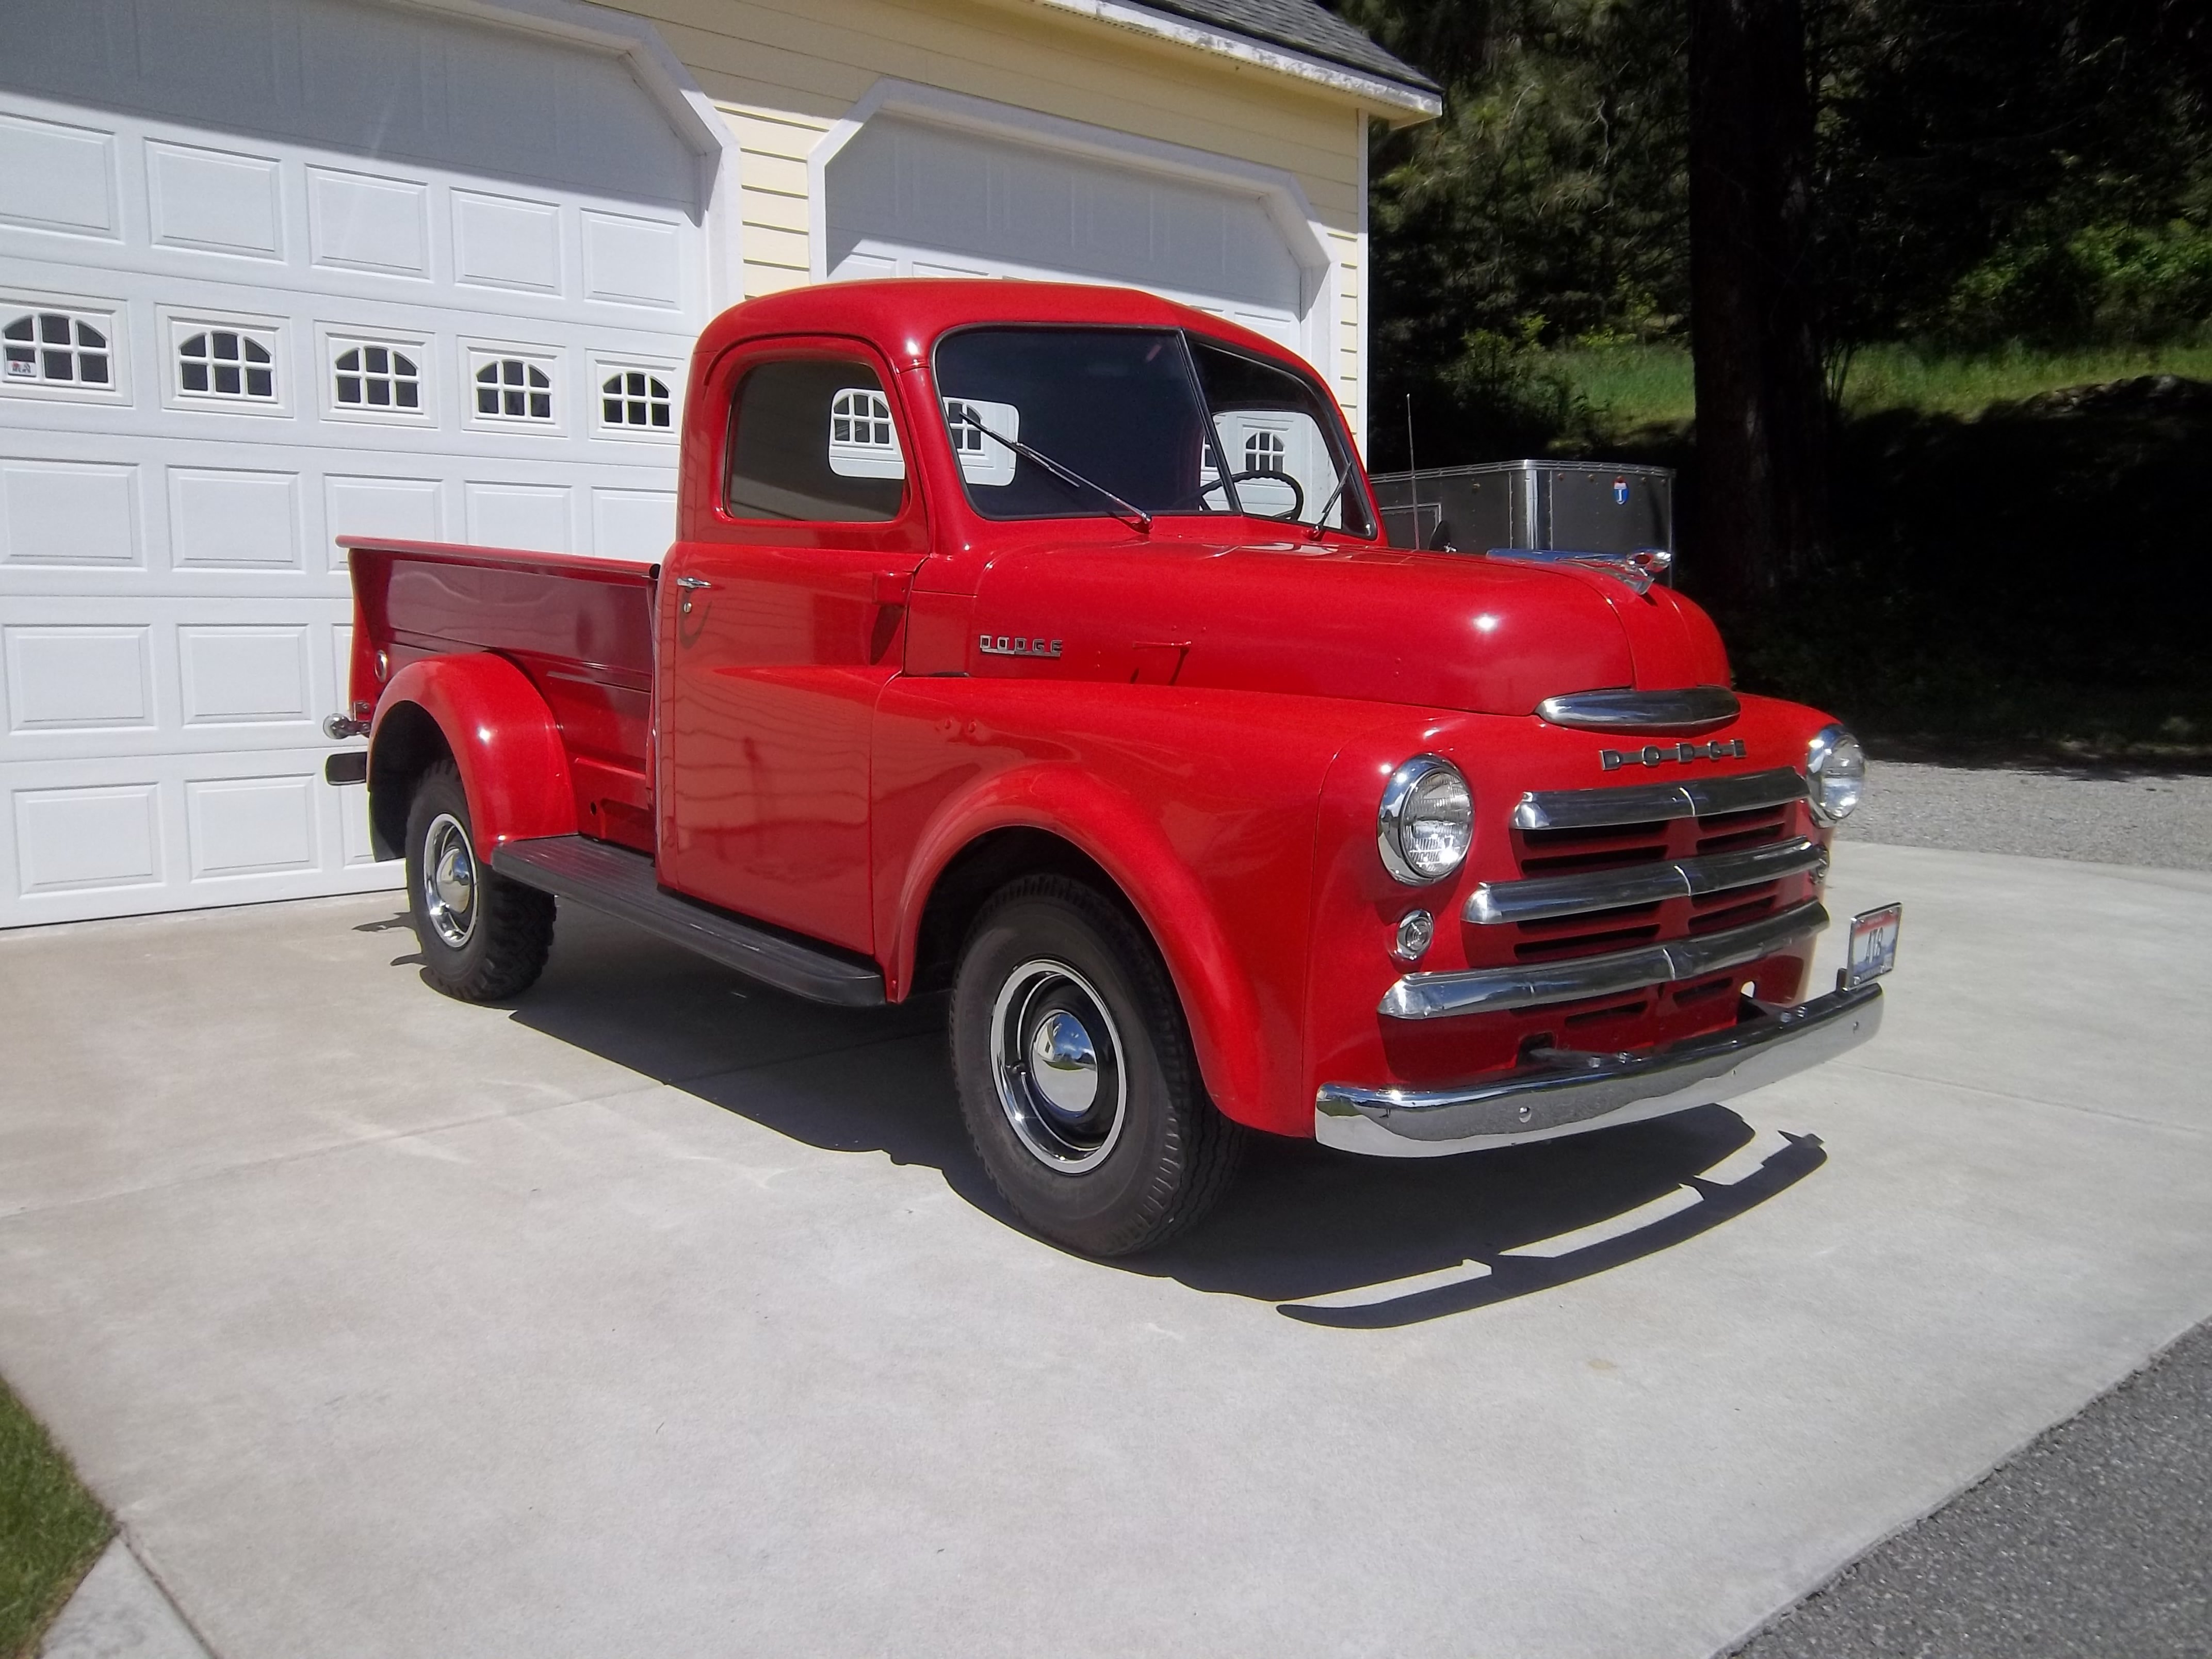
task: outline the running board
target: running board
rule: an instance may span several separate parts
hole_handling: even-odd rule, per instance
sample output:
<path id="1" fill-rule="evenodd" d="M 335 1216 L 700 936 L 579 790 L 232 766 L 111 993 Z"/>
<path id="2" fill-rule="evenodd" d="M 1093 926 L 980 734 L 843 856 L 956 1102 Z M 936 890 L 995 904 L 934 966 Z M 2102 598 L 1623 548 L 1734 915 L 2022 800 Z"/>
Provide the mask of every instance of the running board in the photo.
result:
<path id="1" fill-rule="evenodd" d="M 659 885 L 653 860 L 649 856 L 580 835 L 508 841 L 492 854 L 491 868 L 503 877 L 631 923 L 772 987 L 819 1002 L 854 1007 L 880 1007 L 886 1000 L 879 969 L 831 947 L 817 945 L 667 891 Z"/>

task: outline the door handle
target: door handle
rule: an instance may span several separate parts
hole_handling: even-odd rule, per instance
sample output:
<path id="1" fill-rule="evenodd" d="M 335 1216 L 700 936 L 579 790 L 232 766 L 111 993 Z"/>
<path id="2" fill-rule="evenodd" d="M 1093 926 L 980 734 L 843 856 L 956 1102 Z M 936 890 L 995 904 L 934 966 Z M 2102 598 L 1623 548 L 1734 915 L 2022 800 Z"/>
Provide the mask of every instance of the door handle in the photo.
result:
<path id="1" fill-rule="evenodd" d="M 694 590 L 711 588 L 714 585 L 709 580 L 690 576 L 682 576 L 675 579 L 674 585 L 681 589 Z"/>

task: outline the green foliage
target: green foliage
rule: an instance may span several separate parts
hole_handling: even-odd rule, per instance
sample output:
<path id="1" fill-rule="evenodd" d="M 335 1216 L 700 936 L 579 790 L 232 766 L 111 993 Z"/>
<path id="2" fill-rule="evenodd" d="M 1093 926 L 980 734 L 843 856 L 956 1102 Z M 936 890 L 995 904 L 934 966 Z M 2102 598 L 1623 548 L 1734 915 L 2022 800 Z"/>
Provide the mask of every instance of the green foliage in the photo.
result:
<path id="1" fill-rule="evenodd" d="M 1960 276 L 1923 331 L 1934 339 L 1988 350 L 2016 341 L 2038 345 L 2147 343 L 2186 339 L 2204 333 L 2212 314 L 2212 231 L 2178 220 L 2156 228 L 2108 224 L 2087 226 L 2063 240 L 2030 235 L 2010 240 Z"/>
<path id="2" fill-rule="evenodd" d="M 1835 364 L 1831 384 L 1847 388 L 1870 347 L 1913 341 L 1951 355 L 2188 340 L 2212 322 L 2212 15 L 2199 0 L 1803 0 L 1819 120 L 1814 283 Z M 1371 161 L 1375 327 L 1374 450 L 1378 466 L 1403 465 L 1405 399 L 1413 399 L 1423 464 L 1477 459 L 1587 441 L 1594 423 L 1559 355 L 1686 338 L 1686 0 L 1335 0 L 1343 12 L 1446 87 L 1443 119 L 1378 139 Z"/>
<path id="3" fill-rule="evenodd" d="M 1545 370 L 1540 349 L 1584 338 L 1637 340 L 1677 331 L 1686 305 L 1686 270 L 1681 258 L 1686 189 L 1679 164 L 1686 117 L 1681 0 L 1348 0 L 1346 14 L 1439 76 L 1449 88 L 1443 119 L 1382 139 L 1373 159 L 1376 443 L 1385 465 L 1403 454 L 1402 400 L 1411 395 L 1419 420 L 1423 464 L 1492 455 L 1579 429 L 1580 416 L 1568 386 Z"/>
<path id="4" fill-rule="evenodd" d="M 23 1659 L 33 1651 L 40 1635 L 109 1538 L 111 1528 L 106 1515 L 76 1480 L 70 1468 L 45 1432 L 3 1383 L 0 1383 L 0 1656 Z"/>

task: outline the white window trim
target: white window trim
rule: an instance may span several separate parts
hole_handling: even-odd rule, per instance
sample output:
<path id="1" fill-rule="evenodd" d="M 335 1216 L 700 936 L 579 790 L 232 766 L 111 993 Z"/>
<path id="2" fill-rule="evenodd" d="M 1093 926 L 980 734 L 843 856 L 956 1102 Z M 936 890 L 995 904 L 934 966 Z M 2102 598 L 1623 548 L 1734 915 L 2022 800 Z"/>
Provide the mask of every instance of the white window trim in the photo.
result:
<path id="1" fill-rule="evenodd" d="M 568 354 L 556 346 L 465 337 L 458 343 L 460 369 L 459 400 L 463 426 L 477 432 L 540 436 L 566 436 L 570 430 L 568 410 L 574 394 L 570 380 Z M 517 359 L 544 371 L 550 381 L 550 419 L 483 414 L 478 410 L 477 374 L 488 361 Z"/>
<path id="2" fill-rule="evenodd" d="M 165 408 L 197 413 L 288 417 L 294 412 L 296 364 L 290 349 L 287 319 L 276 316 L 163 307 L 157 309 L 157 334 L 162 357 L 161 370 Z M 184 342 L 197 333 L 217 330 L 264 336 L 270 351 L 274 397 L 271 400 L 183 390 L 179 351 Z"/>
<path id="3" fill-rule="evenodd" d="M 666 445 L 680 441 L 684 397 L 684 366 L 672 360 L 629 356 L 593 355 L 589 360 L 587 428 L 594 438 Z M 604 419 L 605 381 L 616 374 L 642 373 L 660 382 L 668 389 L 671 425 L 665 428 L 610 423 Z"/>
<path id="4" fill-rule="evenodd" d="M 131 404 L 127 308 L 122 301 L 11 288 L 0 289 L 0 325 L 13 319 L 18 312 L 62 313 L 88 322 L 106 333 L 110 380 L 106 386 L 10 380 L 0 374 L 0 395 L 77 403 L 125 404 Z"/>
<path id="5" fill-rule="evenodd" d="M 434 339 L 430 336 L 324 323 L 317 324 L 318 356 L 320 367 L 320 411 L 325 419 L 342 422 L 417 428 L 440 426 Z M 337 357 L 348 349 L 368 346 L 381 347 L 404 354 L 416 366 L 421 403 L 416 410 L 341 403 L 337 395 Z"/>

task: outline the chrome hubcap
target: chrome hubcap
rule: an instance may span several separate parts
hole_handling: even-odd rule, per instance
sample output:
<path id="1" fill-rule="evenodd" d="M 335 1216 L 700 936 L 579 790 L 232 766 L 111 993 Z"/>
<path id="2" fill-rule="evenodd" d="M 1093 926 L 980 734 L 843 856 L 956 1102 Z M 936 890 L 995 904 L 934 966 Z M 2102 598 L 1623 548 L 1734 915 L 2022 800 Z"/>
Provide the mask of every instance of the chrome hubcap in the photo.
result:
<path id="1" fill-rule="evenodd" d="M 452 814 L 441 814 L 432 823 L 425 836 L 422 872 L 422 896 L 424 912 L 441 939 L 450 948 L 459 949 L 468 944 L 475 923 L 476 868 L 466 830 Z"/>
<path id="2" fill-rule="evenodd" d="M 1024 963 L 1008 977 L 994 1004 L 991 1036 L 992 1073 L 1008 1121 L 1024 1146 L 1046 1166 L 1063 1174 L 1080 1173 L 1103 1161 L 1118 1140 L 1127 1113 L 1127 1082 L 1121 1062 L 1118 1033 L 1099 994 L 1079 973 L 1063 963 L 1041 959 Z"/>

